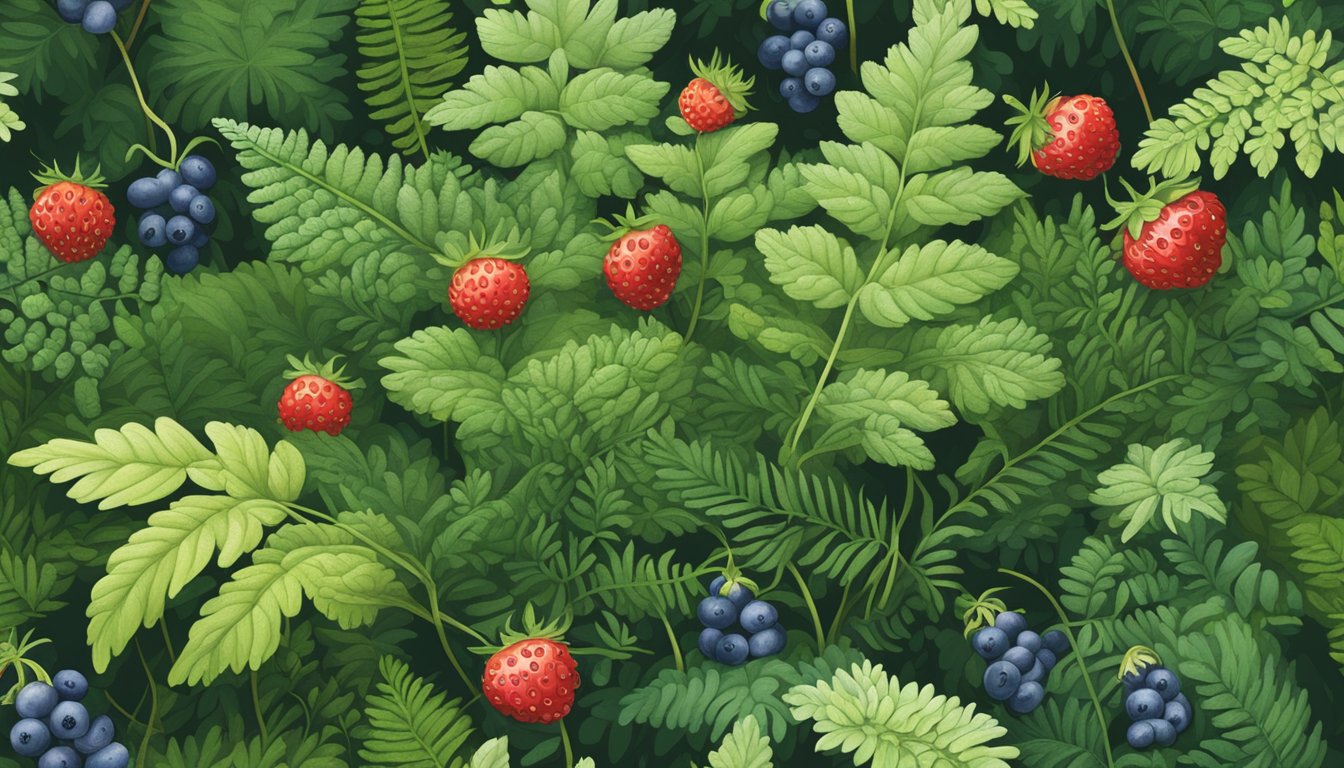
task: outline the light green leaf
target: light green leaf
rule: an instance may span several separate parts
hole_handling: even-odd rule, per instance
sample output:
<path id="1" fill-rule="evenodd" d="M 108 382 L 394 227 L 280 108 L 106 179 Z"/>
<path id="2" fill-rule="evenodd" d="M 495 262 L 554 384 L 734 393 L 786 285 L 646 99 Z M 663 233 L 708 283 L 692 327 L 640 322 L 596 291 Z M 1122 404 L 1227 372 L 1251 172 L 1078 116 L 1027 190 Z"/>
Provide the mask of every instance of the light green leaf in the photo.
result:
<path id="1" fill-rule="evenodd" d="M 915 132 L 910 141 L 907 149 L 905 171 L 910 174 L 937 170 L 985 156 L 1003 140 L 1001 134 L 989 128 L 977 125 L 963 125 L 954 127 L 943 126 L 923 128 Z"/>
<path id="2" fill-rule="evenodd" d="M 563 147 L 567 137 L 564 124 L 560 118 L 550 114 L 538 112 L 526 112 L 516 121 L 500 126 L 493 126 L 483 131 L 471 144 L 470 150 L 476 156 L 495 165 L 508 168 L 520 166 L 549 156 Z"/>
<path id="3" fill-rule="evenodd" d="M 900 423 L 922 431 L 932 431 L 951 426 L 957 422 L 949 407 L 926 382 L 911 378 L 905 373 L 858 369 L 825 386 L 818 402 L 818 412 L 835 421 L 861 420 L 875 414 L 884 414 L 896 418 Z"/>
<path id="4" fill-rule="evenodd" d="M 660 179 L 672 190 L 688 196 L 701 197 L 703 193 L 700 167 L 694 154 L 686 147 L 670 144 L 642 144 L 625 147 L 626 156 L 645 174 Z"/>
<path id="5" fill-rule="evenodd" d="M 904 366 L 923 372 L 937 387 L 942 380 L 954 403 L 964 412 L 987 413 L 992 407 L 1024 408 L 1027 402 L 1047 398 L 1062 389 L 1065 383 L 1058 359 L 1050 356 L 1051 346 L 1049 337 L 1040 333 L 1019 318 L 1009 318 L 998 322 L 987 316 L 977 325 L 956 325 L 938 330 L 935 342 L 926 350 L 914 353 L 905 359 Z"/>
<path id="6" fill-rule="evenodd" d="M 897 328 L 913 320 L 930 320 L 959 306 L 971 303 L 1007 285 L 1018 272 L 1017 264 L 992 254 L 979 246 L 956 241 L 935 240 L 922 246 L 911 246 L 877 276 L 876 280 L 863 286 L 859 294 L 859 307 L 870 322 L 883 327 Z"/>
<path id="7" fill-rule="evenodd" d="M 732 304 L 729 310 L 728 327 L 738 338 L 758 344 L 766 350 L 781 354 L 787 354 L 804 365 L 811 365 L 828 354 L 833 341 L 823 330 L 811 322 L 784 315 L 763 315 L 742 304 Z"/>
<path id="8" fill-rule="evenodd" d="M 273 452 L 269 450 L 263 436 L 253 429 L 211 421 L 204 429 L 215 447 L 221 466 L 225 492 L 237 499 L 260 498 L 283 502 L 296 500 L 303 487 L 306 469 L 302 455 L 295 446 L 285 441 L 278 442 Z"/>
<path id="9" fill-rule="evenodd" d="M 435 327 L 419 331 L 394 345 L 399 355 L 381 358 L 380 365 L 392 372 L 382 377 L 382 384 L 393 401 L 417 413 L 428 415 L 439 421 L 461 421 L 474 412 L 497 408 L 505 377 L 504 368 L 498 360 L 483 353 L 470 332 L 460 328 Z"/>
<path id="10" fill-rule="evenodd" d="M 884 240 L 890 225 L 894 201 L 884 188 L 872 183 L 865 175 L 827 165 L 805 164 L 800 167 L 807 190 L 831 216 L 861 236 L 878 241 Z"/>
<path id="11" fill-rule="evenodd" d="M 794 299 L 811 302 L 823 309 L 844 306 L 863 285 L 864 276 L 852 248 L 820 226 L 794 227 L 786 233 L 776 230 L 759 230 L 756 235 L 756 247 L 764 255 L 771 282 L 782 287 L 785 293 Z"/>
<path id="12" fill-rule="evenodd" d="M 1201 480 L 1212 468 L 1214 454 L 1184 439 L 1175 439 L 1155 448 L 1134 444 L 1129 446 L 1125 462 L 1114 466 L 1097 475 L 1100 486 L 1088 497 L 1094 504 L 1122 508 L 1112 516 L 1115 521 L 1129 521 L 1120 538 L 1127 542 L 1160 513 L 1169 530 L 1176 533 L 1182 531 L 1179 524 L 1189 522 L 1192 511 L 1221 522 L 1226 521 L 1227 511 L 1214 486 Z"/>
<path id="13" fill-rule="evenodd" d="M 698 141 L 698 151 L 703 161 L 705 189 L 711 197 L 717 197 L 737 188 L 746 181 L 751 171 L 750 163 L 755 156 L 768 150 L 774 145 L 778 134 L 778 127 L 772 123 L 754 122 L 740 124 L 708 134 L 702 134 Z"/>
<path id="14" fill-rule="evenodd" d="M 50 475 L 54 484 L 79 479 L 66 493 L 81 504 L 100 499 L 99 509 L 111 509 L 119 506 L 143 504 L 163 498 L 177 490 L 188 477 L 199 486 L 211 490 L 221 490 L 224 483 L 216 457 L 186 429 L 170 418 L 160 416 L 152 429 L 131 422 L 118 430 L 100 429 L 95 432 L 93 444 L 64 438 L 53 440 L 43 445 L 13 453 L 8 459 L 10 465 L 33 468 L 37 474 Z"/>
<path id="15" fill-rule="evenodd" d="M 469 768 L 509 768 L 510 764 L 508 749 L 508 737 L 504 736 L 491 739 L 485 742 L 472 757 Z"/>
<path id="16" fill-rule="evenodd" d="M 487 125 L 516 119 L 529 111 L 553 109 L 559 105 L 560 93 L 555 83 L 545 71 L 536 67 L 511 68 L 486 66 L 483 72 L 470 78 L 466 84 L 445 94 L 441 102 L 429 109 L 425 116 L 427 122 L 451 131 L 478 129 Z"/>
<path id="17" fill-rule="evenodd" d="M 670 88 L 667 83 L 659 82 L 641 74 L 625 74 L 609 69 L 600 69 L 578 75 L 566 85 L 560 96 L 559 107 L 566 122 L 577 128 L 600 131 L 619 126 L 632 124 L 645 125 L 658 114 L 660 101 Z"/>
<path id="18" fill-rule="evenodd" d="M 664 8 L 656 8 L 616 21 L 607 34 L 604 48 L 594 64 L 624 71 L 647 64 L 668 41 L 676 26 L 676 15 L 674 11 Z"/>
<path id="19" fill-rule="evenodd" d="M 910 178 L 905 192 L 904 205 L 912 219 L 926 226 L 965 225 L 996 214 L 1014 202 L 1024 197 L 1025 193 L 1004 175 L 996 172 L 975 172 L 965 167 L 958 168 L 931 176 L 921 174 Z"/>
<path id="20" fill-rule="evenodd" d="M 385 655 L 379 662 L 379 669 L 383 679 L 377 683 L 377 692 L 366 697 L 364 713 L 369 725 L 359 735 L 363 745 L 359 752 L 366 765 L 396 766 L 400 768 L 448 768 L 462 765 L 456 755 L 473 732 L 470 716 L 463 712 L 461 699 L 449 700 L 424 679 L 413 675 L 404 661 Z"/>
<path id="21" fill-rule="evenodd" d="M 748 715 L 736 723 L 732 731 L 726 735 L 720 747 L 708 755 L 709 768 L 773 768 L 772 760 L 773 756 L 769 738 L 762 733 L 760 726 L 753 715 Z"/>
<path id="22" fill-rule="evenodd" d="M 634 133 L 607 136 L 593 131 L 578 131 L 571 152 L 573 162 L 571 173 L 583 194 L 594 198 L 606 195 L 613 195 L 627 199 L 633 198 L 642 186 L 644 177 L 626 156 L 625 151 L 628 146 L 642 143 L 647 140 Z"/>

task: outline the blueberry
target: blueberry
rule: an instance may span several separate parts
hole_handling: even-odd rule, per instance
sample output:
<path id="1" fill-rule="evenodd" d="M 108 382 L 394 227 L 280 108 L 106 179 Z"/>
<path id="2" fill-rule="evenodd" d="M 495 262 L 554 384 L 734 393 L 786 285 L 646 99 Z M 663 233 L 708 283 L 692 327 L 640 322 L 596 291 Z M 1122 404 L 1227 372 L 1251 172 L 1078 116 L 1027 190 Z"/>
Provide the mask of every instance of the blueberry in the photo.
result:
<path id="1" fill-rule="evenodd" d="M 58 0 L 56 5 L 58 14 L 64 21 L 74 24 L 82 21 L 85 11 L 89 4 L 90 0 Z"/>
<path id="2" fill-rule="evenodd" d="M 727 582 L 726 576 L 720 575 L 711 581 L 707 596 L 721 596 L 720 593 L 723 587 Z"/>
<path id="3" fill-rule="evenodd" d="M 89 691 L 89 684 L 87 678 L 81 673 L 75 670 L 59 670 L 53 678 L 52 685 L 56 690 L 60 699 L 64 701 L 81 701 Z"/>
<path id="4" fill-rule="evenodd" d="M 115 725 L 108 715 L 99 715 L 91 724 L 87 733 L 82 737 L 75 740 L 74 746 L 78 752 L 87 755 L 91 754 L 109 745 L 115 737 Z"/>
<path id="5" fill-rule="evenodd" d="M 80 768 L 82 762 L 78 753 L 73 749 L 67 746 L 58 746 L 51 749 L 42 755 L 37 764 L 38 768 Z"/>
<path id="6" fill-rule="evenodd" d="M 704 598 L 700 603 L 697 612 L 698 617 L 703 626 L 719 629 L 725 629 L 738 620 L 738 610 L 734 604 L 725 597 L 717 596 Z"/>
<path id="7" fill-rule="evenodd" d="M 987 693 L 991 698 L 1000 701 L 1005 701 L 1017 691 L 1021 680 L 1021 672 L 1016 666 L 1006 661 L 998 661 L 989 665 L 984 675 L 984 686 Z"/>
<path id="8" fill-rule="evenodd" d="M 1161 717 L 1173 726 L 1178 734 L 1188 728 L 1192 714 L 1188 700 L 1182 694 L 1166 703 Z"/>
<path id="9" fill-rule="evenodd" d="M 1042 637 L 1034 631 L 1026 630 L 1018 634 L 1015 645 L 1024 648 L 1034 653 L 1040 652 L 1042 645 Z"/>
<path id="10" fill-rule="evenodd" d="M 776 654 L 783 650 L 787 641 L 786 633 L 778 625 L 751 635 L 748 641 L 749 653 L 752 658 L 760 658 Z"/>
<path id="11" fill-rule="evenodd" d="M 183 180 L 180 174 L 173 170 L 169 169 L 162 169 L 157 173 L 156 178 L 165 189 L 169 191 L 183 184 Z"/>
<path id="12" fill-rule="evenodd" d="M 1123 676 L 1122 681 L 1123 686 L 1127 695 L 1148 687 L 1146 683 L 1147 675 L 1147 668 L 1143 668 L 1134 673 L 1128 673 Z"/>
<path id="13" fill-rule="evenodd" d="M 1173 724 L 1164 719 L 1157 718 L 1149 721 L 1155 733 L 1155 741 L 1158 746 L 1164 747 L 1172 745 L 1176 741 L 1177 732 Z"/>
<path id="14" fill-rule="evenodd" d="M 1007 637 L 1002 631 L 992 627 L 985 627 L 976 631 L 971 640 L 973 649 L 983 658 L 990 661 L 999 659 L 1008 647 Z"/>
<path id="15" fill-rule="evenodd" d="M 1145 749 L 1151 746 L 1156 739 L 1156 732 L 1152 724 L 1152 720 L 1145 720 L 1131 724 L 1127 730 L 1126 739 L 1130 746 L 1136 749 Z"/>
<path id="16" fill-rule="evenodd" d="M 86 734 L 90 725 L 90 719 L 86 708 L 80 703 L 73 701 L 63 701 L 56 706 L 48 717 L 47 722 L 54 737 L 63 740 L 72 740 L 80 738 Z"/>
<path id="17" fill-rule="evenodd" d="M 804 29 L 815 29 L 829 14 L 825 3 L 820 0 L 801 0 L 794 9 L 793 15 L 795 24 Z"/>
<path id="18" fill-rule="evenodd" d="M 767 20 L 776 28 L 783 31 L 791 31 L 796 28 L 793 16 L 793 3 L 786 0 L 776 0 L 767 7 Z"/>
<path id="19" fill-rule="evenodd" d="M 716 649 L 716 658 L 718 662 L 734 666 L 739 665 L 747 659 L 749 652 L 749 643 L 742 635 L 734 633 L 726 635 L 720 639 Z"/>
<path id="20" fill-rule="evenodd" d="M 214 220 L 216 213 L 212 202 L 209 197 L 199 194 L 192 199 L 187 207 L 186 213 L 195 221 L 200 224 L 209 224 Z"/>
<path id="21" fill-rule="evenodd" d="M 59 702 L 59 696 L 57 692 L 51 685 L 39 681 L 35 681 L 24 686 L 17 695 L 15 702 L 15 708 L 18 715 L 22 718 L 46 718 Z"/>
<path id="22" fill-rule="evenodd" d="M 177 213 L 186 214 L 191 203 L 200 193 L 195 187 L 188 184 L 183 184 L 172 189 L 169 195 L 169 203 L 172 209 Z"/>
<path id="23" fill-rule="evenodd" d="M 168 220 L 165 229 L 169 242 L 175 245 L 181 245 L 189 243 L 196 233 L 196 225 L 189 217 L 181 215 L 177 215 Z"/>
<path id="24" fill-rule="evenodd" d="M 1066 655 L 1069 650 L 1069 642 L 1067 637 L 1061 630 L 1049 630 L 1042 637 L 1042 647 L 1051 651 L 1055 654 L 1057 658 Z"/>
<path id="25" fill-rule="evenodd" d="M 117 11 L 108 0 L 95 0 L 87 6 L 82 19 L 82 25 L 86 32 L 97 35 L 107 34 L 113 30 L 117 21 Z"/>
<path id="26" fill-rule="evenodd" d="M 804 49 L 805 56 L 810 66 L 823 68 L 828 67 L 835 61 L 836 57 L 835 49 L 830 44 L 818 40 L 811 43 Z"/>
<path id="27" fill-rule="evenodd" d="M 1006 650 L 1002 658 L 1003 660 L 1012 664 L 1024 673 L 1031 669 L 1036 662 L 1035 654 L 1024 648 L 1015 646 Z"/>
<path id="28" fill-rule="evenodd" d="M 843 48 L 849 43 L 849 32 L 847 26 L 837 18 L 827 18 L 816 27 L 816 35 L 817 39 L 828 43 L 838 50 Z"/>
<path id="29" fill-rule="evenodd" d="M 759 600 L 754 600 L 742 608 L 739 620 L 743 629 L 750 633 L 760 632 L 775 625 L 778 619 L 778 611 L 770 603 Z"/>
<path id="30" fill-rule="evenodd" d="M 790 37 L 790 49 L 802 52 L 812 43 L 815 41 L 815 36 L 810 32 L 803 30 L 793 33 Z"/>
<path id="31" fill-rule="evenodd" d="M 1165 667 L 1153 667 L 1148 672 L 1146 683 L 1152 689 L 1160 694 L 1164 701 L 1170 701 L 1180 694 L 1181 687 L 1178 677 L 1170 670 Z"/>
<path id="32" fill-rule="evenodd" d="M 129 761 L 128 749 L 119 743 L 113 742 L 89 757 L 85 763 L 83 768 L 127 768 Z"/>
<path id="33" fill-rule="evenodd" d="M 808 70 L 806 59 L 802 51 L 792 50 L 784 55 L 782 59 L 782 69 L 791 76 L 801 78 Z"/>
<path id="34" fill-rule="evenodd" d="M 804 86 L 809 94 L 819 97 L 829 96 L 835 91 L 837 84 L 835 75 L 827 69 L 814 67 L 806 72 L 803 78 Z"/>
<path id="35" fill-rule="evenodd" d="M 199 263 L 199 249 L 192 245 L 182 245 L 171 250 L 165 259 L 165 267 L 174 274 L 183 275 L 194 269 Z"/>
<path id="36" fill-rule="evenodd" d="M 167 224 L 163 216 L 156 213 L 150 212 L 141 217 L 139 224 L 138 231 L 141 242 L 147 247 L 157 248 L 167 244 L 167 236 L 166 232 Z"/>
<path id="37" fill-rule="evenodd" d="M 205 227 L 199 227 L 195 235 L 189 244 L 199 250 L 207 246 L 210 240 L 210 236 Z"/>
<path id="38" fill-rule="evenodd" d="M 1013 695 L 1006 702 L 1007 708 L 1012 712 L 1019 715 L 1025 715 L 1035 710 L 1042 702 L 1044 698 L 1044 690 L 1040 682 L 1028 681 L 1021 684 Z"/>
<path id="39" fill-rule="evenodd" d="M 217 179 L 216 170 L 210 161 L 198 155 L 190 155 L 183 159 L 179 166 L 179 172 L 184 182 L 193 186 L 202 191 L 207 190 L 213 186 Z"/>
<path id="40" fill-rule="evenodd" d="M 1021 614 L 1014 612 L 1003 612 L 998 614 L 995 622 L 995 626 L 1002 630 L 1008 635 L 1010 642 L 1016 643 L 1017 636 L 1023 631 L 1027 629 L 1027 623 L 1025 618 Z"/>
<path id="41" fill-rule="evenodd" d="M 699 649 L 704 656 L 710 659 L 714 659 L 716 655 L 716 650 L 718 642 L 723 638 L 723 632 L 719 629 L 710 627 L 706 627 L 699 635 L 698 645 Z"/>
<path id="42" fill-rule="evenodd" d="M 1055 653 L 1047 649 L 1042 649 L 1036 653 L 1036 658 L 1045 668 L 1047 672 L 1051 670 L 1057 665 L 1058 661 Z"/>
<path id="43" fill-rule="evenodd" d="M 152 177 L 145 177 L 132 182 L 127 189 L 127 199 L 134 207 L 143 210 L 151 209 L 164 204 L 168 198 L 167 189 L 156 179 Z"/>
<path id="44" fill-rule="evenodd" d="M 1022 682 L 1039 682 L 1043 687 L 1048 678 L 1049 671 L 1038 658 L 1032 666 L 1022 677 Z"/>
<path id="45" fill-rule="evenodd" d="M 35 718 L 26 718 L 18 721 L 12 728 L 10 734 L 11 746 L 17 755 L 27 757 L 36 757 L 40 755 L 47 749 L 51 742 L 51 734 L 45 723 Z"/>
<path id="46" fill-rule="evenodd" d="M 794 96 L 803 92 L 803 85 L 801 79 L 796 77 L 785 78 L 781 83 L 779 90 L 781 95 L 786 99 L 790 99 Z"/>
<path id="47" fill-rule="evenodd" d="M 804 91 L 796 94 L 788 99 L 788 106 L 795 112 L 801 114 L 809 113 L 815 110 L 820 104 L 820 99 L 813 95 Z"/>
<path id="48" fill-rule="evenodd" d="M 783 35 L 774 35 L 765 39 L 758 49 L 758 59 L 763 66 L 770 70 L 780 70 L 783 55 L 791 49 L 789 38 Z"/>
<path id="49" fill-rule="evenodd" d="M 1165 705 L 1161 695 L 1151 689 L 1143 688 L 1131 693 L 1126 699 L 1125 703 L 1126 711 L 1132 721 L 1137 721 L 1159 717 L 1163 712 Z"/>

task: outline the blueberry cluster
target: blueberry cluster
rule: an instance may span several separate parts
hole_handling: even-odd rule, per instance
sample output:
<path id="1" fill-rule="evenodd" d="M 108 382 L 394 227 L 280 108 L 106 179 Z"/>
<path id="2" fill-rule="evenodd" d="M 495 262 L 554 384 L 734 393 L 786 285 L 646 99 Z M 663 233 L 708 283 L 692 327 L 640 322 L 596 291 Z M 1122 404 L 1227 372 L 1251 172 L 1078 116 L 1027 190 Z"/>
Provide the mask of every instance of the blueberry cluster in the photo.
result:
<path id="1" fill-rule="evenodd" d="M 833 95 L 838 80 L 829 67 L 836 61 L 837 51 L 849 44 L 849 30 L 843 22 L 830 16 L 823 0 L 775 0 L 767 7 L 767 17 L 772 25 L 786 34 L 776 34 L 764 40 L 758 49 L 758 60 L 769 70 L 782 70 L 789 76 L 780 84 L 780 92 L 792 110 L 798 113 L 812 112 L 819 106 L 821 98 Z"/>
<path id="2" fill-rule="evenodd" d="M 699 638 L 699 649 L 707 658 L 733 666 L 741 665 L 749 658 L 760 658 L 776 654 L 783 650 L 787 639 L 784 629 L 778 625 L 778 610 L 766 601 L 755 599 L 751 589 L 742 584 L 729 581 L 725 576 L 719 576 L 711 582 L 708 595 L 698 606 L 698 616 L 704 628 Z"/>
<path id="3" fill-rule="evenodd" d="M 89 685 L 85 676 L 75 670 L 62 670 L 52 677 L 52 683 L 32 682 L 21 689 L 15 700 L 15 708 L 20 719 L 11 729 L 11 746 L 18 756 L 38 758 L 37 768 L 126 768 L 129 763 L 129 752 L 123 745 L 114 741 L 115 729 L 111 718 L 104 714 L 93 720 L 81 701 L 89 691 Z"/>
<path id="4" fill-rule="evenodd" d="M 1155 744 L 1160 747 L 1172 746 L 1179 734 L 1188 728 L 1193 713 L 1191 703 L 1181 691 L 1180 681 L 1176 674 L 1166 667 L 1153 666 L 1125 676 L 1123 682 L 1127 695 L 1125 703 L 1126 711 L 1132 722 L 1126 733 L 1128 744 L 1136 749 L 1147 749 Z"/>
<path id="5" fill-rule="evenodd" d="M 975 651 L 989 663 L 984 676 L 984 685 L 989 697 L 1004 703 L 1013 714 L 1024 715 L 1035 710 L 1042 702 L 1049 673 L 1069 650 L 1068 638 L 1058 630 L 1051 630 L 1042 635 L 1028 629 L 1027 621 L 1022 615 L 1014 612 L 999 612 L 993 626 L 980 629 L 972 635 L 972 645 Z"/>
<path id="6" fill-rule="evenodd" d="M 134 0 L 57 0 L 56 6 L 59 16 L 68 23 L 81 25 L 88 33 L 100 35 L 110 33 L 117 23 L 117 14 L 131 5 Z"/>
<path id="7" fill-rule="evenodd" d="M 188 155 L 180 164 L 178 170 L 164 169 L 155 177 L 139 178 L 128 187 L 127 196 L 130 204 L 143 211 L 138 226 L 140 242 L 150 248 L 172 247 L 165 260 L 166 269 L 176 274 L 184 274 L 191 271 L 199 262 L 200 250 L 209 243 L 208 225 L 214 221 L 216 213 L 212 200 L 205 194 L 217 180 L 216 170 L 208 160 L 197 155 Z"/>

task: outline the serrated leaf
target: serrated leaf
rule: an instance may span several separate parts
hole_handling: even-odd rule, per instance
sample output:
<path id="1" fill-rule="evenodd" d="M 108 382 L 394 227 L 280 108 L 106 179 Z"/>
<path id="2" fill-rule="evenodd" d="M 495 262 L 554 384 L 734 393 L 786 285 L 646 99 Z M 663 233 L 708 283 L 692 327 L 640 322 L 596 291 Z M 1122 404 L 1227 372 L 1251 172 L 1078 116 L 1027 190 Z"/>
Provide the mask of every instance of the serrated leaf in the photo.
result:
<path id="1" fill-rule="evenodd" d="M 531 111 L 525 113 L 515 122 L 488 127 L 470 145 L 471 152 L 485 161 L 501 167 L 516 167 L 549 156 L 562 148 L 568 138 L 563 121 L 553 114 Z"/>
<path id="2" fill-rule="evenodd" d="M 1007 285 L 1019 272 L 1016 264 L 993 254 L 979 246 L 956 241 L 935 240 L 924 245 L 909 247 L 859 292 L 859 307 L 870 322 L 883 327 L 897 328 L 913 320 L 928 320 L 950 312 L 958 306 L 971 303 Z"/>
<path id="3" fill-rule="evenodd" d="M 382 382 L 392 400 L 415 412 L 425 414 L 440 421 L 461 421 L 476 410 L 496 408 L 505 377 L 505 371 L 499 361 L 483 353 L 468 330 L 439 327 L 419 331 L 394 345 L 400 355 L 385 357 L 378 363 L 391 372 L 383 377 Z"/>
<path id="4" fill-rule="evenodd" d="M 808 301 L 823 309 L 844 306 L 863 285 L 864 276 L 852 248 L 820 226 L 794 227 L 785 232 L 774 230 L 759 230 L 755 239 L 757 249 L 764 255 L 771 281 L 782 288 L 787 295 L 797 300 Z"/>
<path id="5" fill-rule="evenodd" d="M 463 764 L 456 756 L 473 732 L 470 718 L 462 710 L 461 699 L 450 700 L 422 678 L 414 676 L 403 661 L 384 655 L 378 665 L 383 679 L 377 683 L 377 692 L 366 697 L 364 713 L 368 723 L 360 735 L 363 746 L 359 751 L 360 757 L 370 765 L 384 765 L 402 768 L 447 768 Z"/>
<path id="6" fill-rule="evenodd" d="M 1182 523 L 1189 523 L 1193 511 L 1220 522 L 1226 520 L 1227 511 L 1214 486 L 1205 483 L 1201 480 L 1211 470 L 1214 454 L 1184 439 L 1176 439 L 1154 448 L 1132 443 L 1129 447 L 1125 462 L 1114 466 L 1097 475 L 1099 486 L 1088 498 L 1095 504 L 1122 508 L 1112 516 L 1117 521 L 1128 521 L 1120 538 L 1127 542 L 1160 513 L 1170 531 L 1180 532 Z"/>
<path id="7" fill-rule="evenodd" d="M 470 78 L 466 84 L 444 95 L 442 101 L 429 109 L 425 115 L 426 122 L 452 131 L 477 129 L 490 124 L 505 122 L 519 118 L 528 111 L 558 108 L 560 93 L 555 83 L 546 72 L 536 67 L 516 69 L 487 65 L 481 73 Z"/>
<path id="8" fill-rule="evenodd" d="M 629 124 L 644 125 L 658 114 L 660 101 L 669 89 L 669 85 L 640 74 L 625 74 L 609 69 L 599 69 L 581 74 L 571 80 L 561 93 L 559 108 L 565 121 L 576 128 L 600 131 Z"/>
<path id="9" fill-rule="evenodd" d="M 1064 387 L 1065 380 L 1059 359 L 1050 356 L 1051 340 L 1017 317 L 998 321 L 986 316 L 978 325 L 955 325 L 939 330 L 935 341 L 929 349 L 913 354 L 903 362 L 907 367 L 924 371 L 931 377 L 945 377 L 946 387 L 958 409 L 972 413 L 987 413 L 994 407 L 1022 409 L 1030 401 L 1048 398 Z"/>
<path id="10" fill-rule="evenodd" d="M 748 715 L 736 723 L 719 748 L 708 754 L 709 768 L 773 768 L 773 754 L 769 738 L 764 735 L 754 716 Z"/>

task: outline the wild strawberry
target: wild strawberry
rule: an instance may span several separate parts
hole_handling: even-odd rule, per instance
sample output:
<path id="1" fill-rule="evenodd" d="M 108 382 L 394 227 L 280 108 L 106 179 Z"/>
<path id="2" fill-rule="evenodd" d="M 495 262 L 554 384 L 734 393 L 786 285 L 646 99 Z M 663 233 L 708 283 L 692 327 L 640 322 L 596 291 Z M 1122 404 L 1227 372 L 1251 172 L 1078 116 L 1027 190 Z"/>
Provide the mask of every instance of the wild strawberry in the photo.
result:
<path id="1" fill-rule="evenodd" d="M 66 175 L 58 166 L 46 167 L 33 176 L 44 186 L 39 189 L 30 212 L 30 219 L 34 233 L 55 257 L 65 263 L 81 262 L 97 256 L 107 244 L 116 224 L 115 211 L 107 196 L 99 190 L 105 186 L 98 170 L 87 178 L 82 177 L 77 160 L 74 173 Z"/>
<path id="2" fill-rule="evenodd" d="M 497 329 L 514 321 L 519 315 L 530 295 L 530 282 L 524 267 L 501 258 L 487 257 L 468 261 L 454 273 L 449 291 L 450 302 L 455 313 L 466 325 L 479 330 Z"/>
<path id="3" fill-rule="evenodd" d="M 361 388 L 363 383 L 342 378 L 343 368 L 334 368 L 335 359 L 319 367 L 314 365 L 307 356 L 302 362 L 293 356 L 288 356 L 292 369 L 284 375 L 292 380 L 285 388 L 277 405 L 280 419 L 291 432 L 306 430 L 337 435 L 350 423 L 353 401 L 350 390 Z"/>
<path id="4" fill-rule="evenodd" d="M 728 126 L 751 108 L 746 99 L 754 82 L 754 78 L 743 79 L 741 71 L 730 63 L 721 59 L 720 54 L 716 51 L 708 64 L 692 59 L 691 68 L 696 77 L 682 91 L 679 98 L 679 106 L 682 117 L 694 131 L 705 133 L 716 131 Z"/>
<path id="5" fill-rule="evenodd" d="M 1028 157 L 1043 174 L 1062 179 L 1092 180 L 1112 167 L 1120 150 L 1120 139 L 1113 112 L 1103 99 L 1086 94 L 1050 97 L 1048 84 L 1044 93 L 1033 92 L 1030 107 L 1011 96 L 1004 96 L 1005 101 L 1021 113 L 1008 120 L 1008 125 L 1015 126 L 1009 141 L 1017 145 L 1019 151 L 1018 166 L 1024 165 Z"/>
<path id="6" fill-rule="evenodd" d="M 626 214 L 615 216 L 615 224 L 604 222 L 613 230 L 605 239 L 615 241 L 604 259 L 604 273 L 609 287 L 618 300 L 635 309 L 647 311 L 660 307 L 669 300 L 682 268 L 681 248 L 676 238 L 666 225 L 649 226 L 655 221 L 652 217 L 636 217 L 632 206 L 628 206 Z"/>
<path id="7" fill-rule="evenodd" d="M 1165 182 L 1154 186 L 1143 196 L 1121 180 L 1134 199 L 1123 203 L 1111 200 L 1119 215 L 1107 228 L 1123 227 L 1123 263 L 1127 270 L 1142 284 L 1152 289 L 1197 288 L 1207 284 L 1221 265 L 1221 252 L 1226 242 L 1227 231 L 1226 210 L 1215 194 L 1198 189 L 1200 180 Z"/>
<path id="8" fill-rule="evenodd" d="M 580 682 L 576 661 L 565 644 L 549 638 L 541 637 L 519 640 L 493 654 L 487 663 L 483 677 L 482 690 L 485 697 L 498 712 L 521 722 L 549 724 L 570 714 Z"/>

